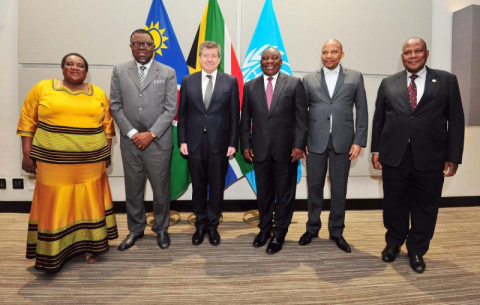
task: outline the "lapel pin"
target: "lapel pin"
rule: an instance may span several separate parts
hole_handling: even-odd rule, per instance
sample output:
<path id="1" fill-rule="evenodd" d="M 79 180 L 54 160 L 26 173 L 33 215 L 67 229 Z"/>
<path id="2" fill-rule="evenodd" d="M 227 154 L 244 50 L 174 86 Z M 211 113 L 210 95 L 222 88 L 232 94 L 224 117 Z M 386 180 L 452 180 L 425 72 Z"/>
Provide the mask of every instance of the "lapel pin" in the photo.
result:
<path id="1" fill-rule="evenodd" d="M 436 80 L 437 79 L 432 79 L 432 83 L 433 81 L 435 84 Z"/>

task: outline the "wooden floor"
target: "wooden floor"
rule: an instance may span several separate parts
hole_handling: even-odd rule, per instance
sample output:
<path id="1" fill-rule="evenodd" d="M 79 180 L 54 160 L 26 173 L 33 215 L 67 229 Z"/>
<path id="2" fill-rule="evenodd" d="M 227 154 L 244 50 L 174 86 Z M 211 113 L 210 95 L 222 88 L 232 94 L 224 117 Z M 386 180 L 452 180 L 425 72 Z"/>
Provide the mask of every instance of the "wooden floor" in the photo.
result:
<path id="1" fill-rule="evenodd" d="M 0 214 L 0 302 L 15 304 L 268 304 L 480 304 L 480 207 L 444 208 L 440 210 L 436 233 L 425 259 L 427 268 L 424 274 L 416 274 L 409 267 L 407 255 L 404 248 L 394 263 L 388 264 L 381 261 L 380 253 L 384 246 L 384 232 L 381 211 L 347 211 L 345 237 L 352 247 L 352 254 L 343 253 L 328 237 L 328 231 L 323 229 L 310 245 L 302 247 L 298 245 L 298 240 L 305 230 L 306 212 L 296 212 L 284 248 L 280 253 L 272 256 L 265 253 L 265 247 L 257 249 L 250 246 L 258 230 L 242 222 L 243 213 L 224 213 L 224 222 L 218 228 L 222 238 L 221 246 L 214 247 L 206 241 L 198 247 L 191 246 L 191 236 L 195 229 L 184 220 L 169 229 L 173 243 L 169 249 L 161 250 L 156 244 L 156 237 L 151 231 L 132 248 L 124 252 L 117 251 L 116 247 L 127 233 L 125 213 L 117 215 L 120 238 L 111 242 L 111 250 L 102 256 L 96 264 L 88 265 L 81 257 L 71 260 L 57 275 L 48 275 L 33 269 L 33 261 L 24 258 L 28 214 Z M 323 213 L 322 220 L 328 219 L 328 213 Z M 182 214 L 183 220 L 189 215 Z"/>

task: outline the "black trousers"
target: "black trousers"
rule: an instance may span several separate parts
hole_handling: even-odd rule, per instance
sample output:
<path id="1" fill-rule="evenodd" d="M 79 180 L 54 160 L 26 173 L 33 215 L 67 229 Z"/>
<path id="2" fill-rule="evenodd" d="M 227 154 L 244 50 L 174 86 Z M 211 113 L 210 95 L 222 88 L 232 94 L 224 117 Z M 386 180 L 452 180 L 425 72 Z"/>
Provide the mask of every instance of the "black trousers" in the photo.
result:
<path id="1" fill-rule="evenodd" d="M 208 140 L 205 134 L 202 137 L 200 145 L 195 152 L 189 152 L 188 159 L 188 164 L 192 182 L 192 198 L 193 210 L 196 217 L 196 221 L 195 225 L 197 229 L 205 228 L 208 229 L 216 229 L 219 224 L 224 193 L 225 179 L 228 168 L 228 157 L 224 154 L 212 154 L 208 146 Z"/>
<path id="2" fill-rule="evenodd" d="M 384 225 L 387 230 L 386 235 L 386 244 L 392 246 L 401 246 L 406 241 L 407 248 L 410 253 L 422 256 L 428 251 L 430 242 L 433 237 L 437 218 L 440 199 L 444 181 L 443 170 L 419 171 L 414 168 L 410 145 L 408 145 L 406 152 L 399 166 L 393 167 L 383 164 L 382 176 L 383 180 L 384 198 L 384 208 L 383 213 Z"/>
<path id="3" fill-rule="evenodd" d="M 287 162 L 281 163 L 275 162 L 270 151 L 268 151 L 266 158 L 263 162 L 254 162 L 255 176 L 257 188 L 257 201 L 259 208 L 259 227 L 261 231 L 266 233 L 273 230 L 273 234 L 278 237 L 285 237 L 292 219 L 296 189 L 297 173 L 298 162 Z"/>

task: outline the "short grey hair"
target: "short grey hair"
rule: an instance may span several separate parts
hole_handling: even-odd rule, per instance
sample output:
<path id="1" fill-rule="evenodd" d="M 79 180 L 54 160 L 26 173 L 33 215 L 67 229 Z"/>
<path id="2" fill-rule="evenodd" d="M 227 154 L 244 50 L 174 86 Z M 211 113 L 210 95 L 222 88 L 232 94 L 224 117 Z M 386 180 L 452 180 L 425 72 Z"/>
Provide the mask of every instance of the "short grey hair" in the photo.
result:
<path id="1" fill-rule="evenodd" d="M 220 59 L 221 57 L 221 46 L 217 43 L 213 41 L 205 41 L 200 45 L 199 50 L 199 55 L 200 57 L 204 48 L 211 49 L 215 49 L 215 47 L 218 51 L 218 55 Z"/>

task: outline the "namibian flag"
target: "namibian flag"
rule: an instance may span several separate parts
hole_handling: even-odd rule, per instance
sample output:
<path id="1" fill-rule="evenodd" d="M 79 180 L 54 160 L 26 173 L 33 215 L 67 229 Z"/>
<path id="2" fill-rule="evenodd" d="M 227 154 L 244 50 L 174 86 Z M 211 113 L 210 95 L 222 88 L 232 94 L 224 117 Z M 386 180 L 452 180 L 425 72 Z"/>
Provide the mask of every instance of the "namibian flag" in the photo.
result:
<path id="1" fill-rule="evenodd" d="M 195 38 L 187 60 L 187 64 L 191 74 L 201 70 L 198 54 L 199 46 L 205 41 L 214 41 L 221 46 L 222 55 L 221 62 L 218 68 L 219 71 L 229 74 L 237 78 L 239 87 L 240 97 L 240 103 L 241 105 L 244 85 L 243 76 L 234 49 L 219 6 L 217 0 L 209 0 Z M 237 146 L 237 152 L 234 159 L 230 159 L 228 171 L 225 184 L 225 188 L 243 176 L 253 171 L 253 165 L 246 163 L 242 153 L 239 150 L 239 146 Z M 250 180 L 248 181 L 252 184 Z"/>
<path id="2" fill-rule="evenodd" d="M 153 0 L 146 22 L 145 29 L 151 33 L 154 39 L 155 47 L 154 59 L 161 63 L 171 67 L 175 70 L 177 79 L 177 85 L 179 90 L 184 76 L 189 74 L 185 60 L 174 31 L 162 0 Z M 177 135 L 177 125 L 178 113 L 173 122 L 173 136 L 174 144 L 171 164 L 170 177 L 170 196 L 172 201 L 181 196 L 187 189 L 190 182 L 190 178 L 187 160 L 181 154 L 179 150 Z"/>

